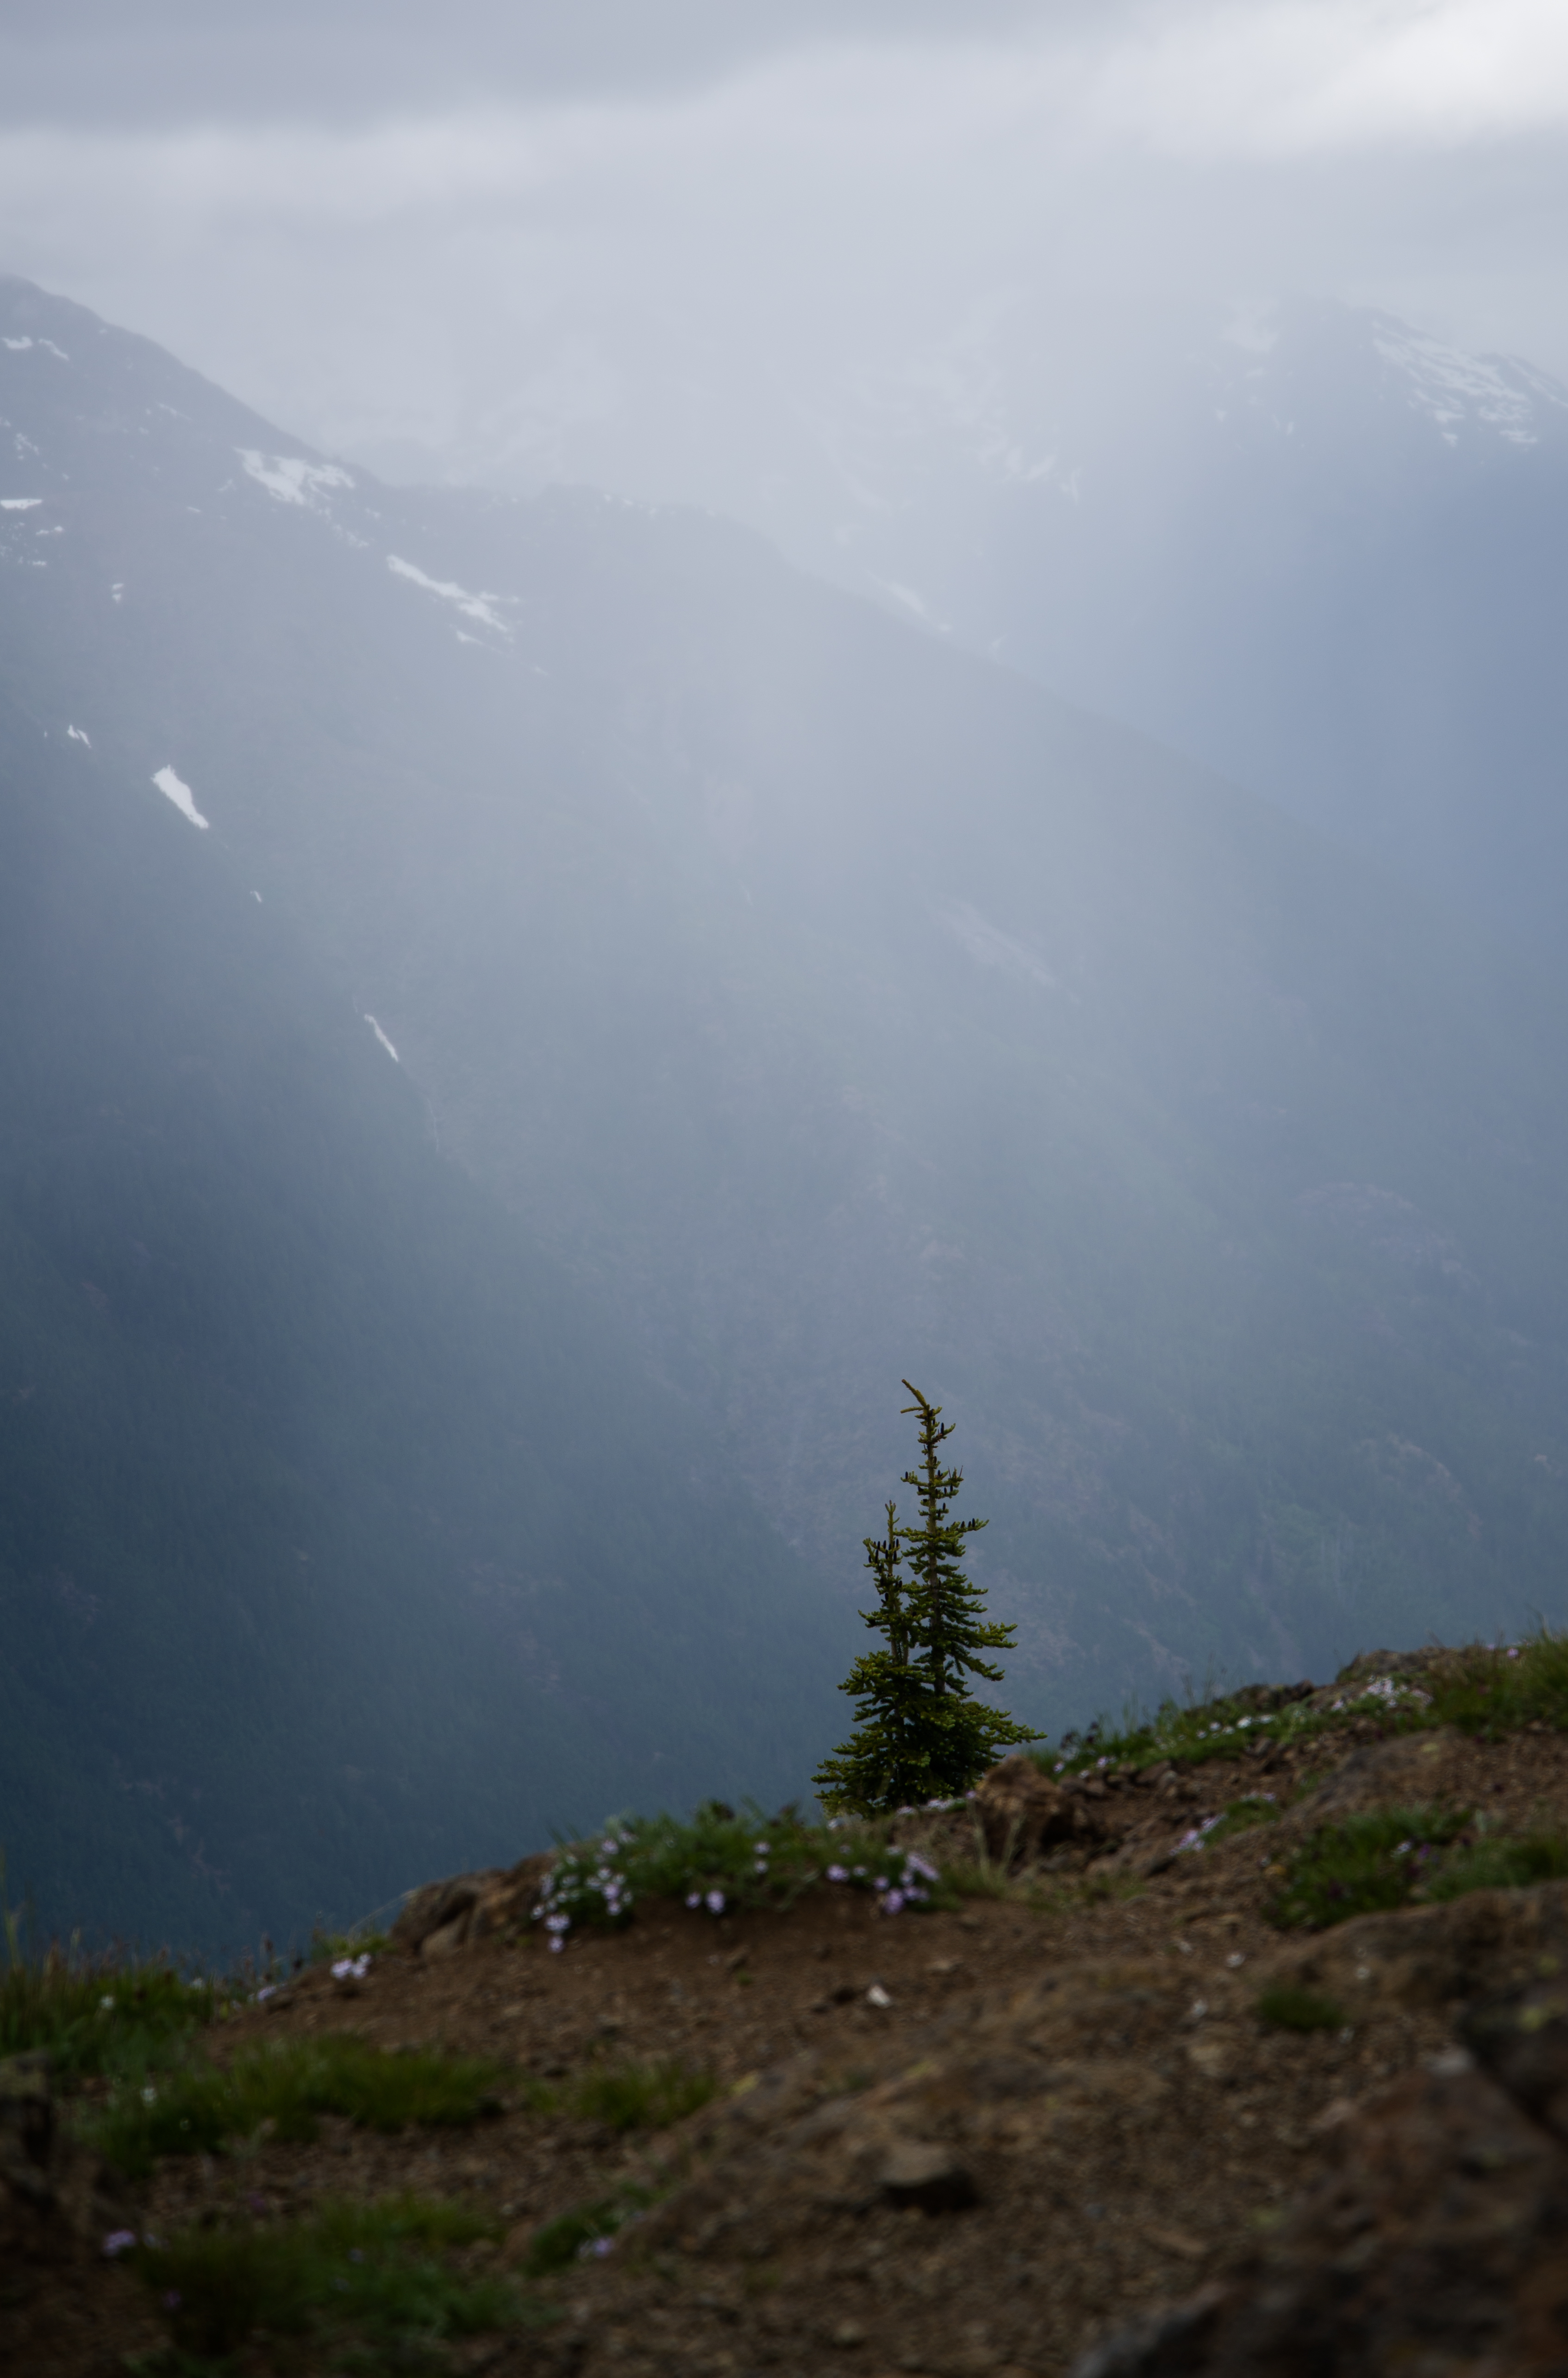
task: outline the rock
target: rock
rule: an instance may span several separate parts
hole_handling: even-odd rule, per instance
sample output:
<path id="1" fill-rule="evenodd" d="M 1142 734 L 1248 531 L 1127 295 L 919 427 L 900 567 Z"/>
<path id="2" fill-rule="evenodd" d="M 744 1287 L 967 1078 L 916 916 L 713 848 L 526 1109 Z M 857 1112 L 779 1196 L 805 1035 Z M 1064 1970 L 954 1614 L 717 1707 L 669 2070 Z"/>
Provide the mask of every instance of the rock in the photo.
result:
<path id="1" fill-rule="evenodd" d="M 1542 1977 L 1481 2002 L 1468 2012 L 1460 2027 L 1465 2046 L 1527 2115 L 1544 2123 L 1561 2139 L 1568 2139 L 1568 1983 Z"/>
<path id="2" fill-rule="evenodd" d="M 1186 2373 L 1197 2372 L 1219 2312 L 1228 2300 L 1228 2289 L 1212 2283 L 1179 2305 L 1168 2307 L 1125 2328 L 1079 2359 L 1071 2378 L 1186 2378 Z"/>
<path id="3" fill-rule="evenodd" d="M 85 2245 L 96 2246 L 110 2230 L 129 2226 L 129 2216 L 113 2194 L 98 2159 L 74 2140 L 58 2121 L 47 2056 L 34 2052 L 0 2060 L 0 2266 L 54 2264 L 76 2258 Z"/>
<path id="4" fill-rule="evenodd" d="M 424 1886 L 410 1893 L 391 1929 L 392 1943 L 407 1954 L 439 1957 L 473 1941 L 525 1922 L 543 1880 L 553 1863 L 552 1853 L 539 1853 L 524 1858 L 510 1869 L 483 1869 Z"/>
<path id="5" fill-rule="evenodd" d="M 973 1807 L 984 1834 L 987 1857 L 1008 1867 L 1033 1864 L 1048 1849 L 1060 1844 L 1090 1844 L 1103 1838 L 1106 1829 L 1101 1810 L 1080 1796 L 1069 1794 L 1023 1753 L 1010 1756 L 987 1772 L 977 1788 Z"/>
<path id="6" fill-rule="evenodd" d="M 948 2148 L 937 2144 L 910 2139 L 895 2142 L 888 2151 L 878 2176 L 881 2192 L 893 2205 L 917 2207 L 929 2215 L 965 2209 L 978 2201 L 972 2177 Z"/>
<path id="7" fill-rule="evenodd" d="M 47 2055 L 34 2053 L 14 2056 L 0 2062 L 0 2180 L 25 2202 L 46 2206 L 53 2197 L 48 2175 L 54 2150 L 55 2125 Z"/>
<path id="8" fill-rule="evenodd" d="M 1433 2008 L 1457 2001 L 1496 1997 L 1533 1979 L 1568 1974 L 1568 1882 L 1551 1882 L 1523 1889 L 1474 1892 L 1455 1901 L 1357 1918 L 1278 1952 L 1255 1970 L 1256 1987 L 1287 1983 L 1312 1989 L 1342 2005 L 1351 2016 L 1371 2000 Z"/>
<path id="9" fill-rule="evenodd" d="M 1568 2156 L 1484 2072 L 1406 2074 L 1335 2128 L 1340 2167 L 1307 2194 L 1285 2227 L 1222 2280 L 1168 2312 L 1116 2335 L 1079 2359 L 1072 2378 L 1377 2378 L 1396 2368 L 1442 2378 L 1557 2378 L 1564 2368 L 1563 2335 L 1568 2324 Z"/>

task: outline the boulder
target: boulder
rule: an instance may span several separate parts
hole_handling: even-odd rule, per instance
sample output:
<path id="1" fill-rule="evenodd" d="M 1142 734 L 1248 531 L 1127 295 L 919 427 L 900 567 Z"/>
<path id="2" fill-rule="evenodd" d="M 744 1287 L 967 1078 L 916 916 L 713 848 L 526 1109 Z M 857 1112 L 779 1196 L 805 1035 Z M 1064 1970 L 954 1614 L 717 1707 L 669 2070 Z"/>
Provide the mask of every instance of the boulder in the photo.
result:
<path id="1" fill-rule="evenodd" d="M 1104 1838 L 1106 1827 L 1095 1803 L 1066 1790 L 1024 1753 L 1014 1753 L 985 1774 L 975 1795 L 973 1808 L 983 1832 L 988 1858 L 1011 1868 L 1034 1863 L 1049 1849 L 1064 1845 L 1091 1846 Z"/>
<path id="2" fill-rule="evenodd" d="M 480 1869 L 423 1886 L 410 1893 L 391 1929 L 392 1943 L 406 1954 L 437 1958 L 490 1935 L 514 1928 L 525 1921 L 553 1861 L 553 1853 L 532 1854 L 509 1869 Z"/>
<path id="3" fill-rule="evenodd" d="M 1394 2369 L 1443 2378 L 1561 2378 L 1568 2321 L 1568 2156 L 1494 2081 L 1478 2070 L 1411 2072 L 1367 2102 L 1335 2130 L 1340 2164 L 1305 2197 L 1282 2229 L 1203 2293 L 1115 2334 L 1079 2359 L 1072 2378 L 1380 2378 Z"/>
<path id="4" fill-rule="evenodd" d="M 1257 1967 L 1257 1985 L 1284 1983 L 1309 1988 L 1337 2002 L 1352 2016 L 1374 1999 L 1408 2007 L 1439 2008 L 1457 2002 L 1496 1999 L 1530 1982 L 1568 1975 L 1568 1882 L 1555 1881 L 1526 1888 L 1473 1892 L 1454 1901 L 1360 1917 L 1292 1943 Z"/>
<path id="5" fill-rule="evenodd" d="M 47 2055 L 32 2052 L 0 2060 L 0 2265 L 8 2269 L 73 2261 L 86 2246 L 97 2246 L 105 2235 L 130 2223 L 97 2158 L 71 2136 L 58 2120 Z"/>

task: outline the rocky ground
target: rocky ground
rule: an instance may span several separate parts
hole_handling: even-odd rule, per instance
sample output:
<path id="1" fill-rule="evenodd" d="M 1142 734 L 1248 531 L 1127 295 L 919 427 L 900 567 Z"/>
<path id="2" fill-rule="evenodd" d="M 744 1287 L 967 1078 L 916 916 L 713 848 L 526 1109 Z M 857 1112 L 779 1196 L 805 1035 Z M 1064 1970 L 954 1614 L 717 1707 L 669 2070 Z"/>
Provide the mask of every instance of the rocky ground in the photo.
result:
<path id="1" fill-rule="evenodd" d="M 450 2369 L 626 2378 L 680 2372 L 933 2373 L 933 2377 L 1244 2372 L 1568 2372 L 1568 1883 L 1485 1892 L 1305 1933 L 1273 1930 L 1263 1915 L 1293 1843 L 1330 1817 L 1381 1805 L 1482 1808 L 1507 1828 L 1568 1830 L 1568 1738 L 1530 1729 L 1490 1743 L 1446 1728 L 1385 1737 L 1365 1711 L 1298 1749 L 1082 1777 L 1069 1795 L 1010 1761 L 977 1804 L 1012 1880 L 946 1911 L 880 1915 L 868 1896 L 820 1887 L 782 1915 L 643 1905 L 622 1933 L 577 1933 L 557 1956 L 525 1916 L 542 1863 L 415 1902 L 399 1944 L 356 1978 L 313 1967 L 220 2028 L 220 2058 L 253 2040 L 354 2032 L 382 2048 L 436 2043 L 497 2057 L 518 2083 L 478 2125 L 384 2136 L 331 2120 L 313 2145 L 260 2138 L 231 2156 L 168 2157 L 127 2208 L 112 2175 L 87 2170 L 42 2082 L 15 2079 L 1 2108 L 0 2368 L 84 2377 L 210 2365 L 166 2359 L 167 2319 L 137 2275 L 102 2255 L 102 2225 L 122 2219 L 161 2235 L 200 2221 L 272 2220 L 325 2200 L 414 2190 L 494 2213 L 498 2238 L 468 2251 L 474 2266 L 521 2272 L 544 2225 L 581 2206 L 601 2207 L 610 2243 L 525 2285 L 527 2322 L 443 2349 Z M 653 2058 L 712 2072 L 718 2094 L 673 2128 L 621 2133 L 537 2102 L 526 2082 Z M 1302 2034 L 1261 2020 L 1259 1993 L 1285 1983 L 1338 2003 L 1340 2025 Z M 1263 1788 L 1275 1792 L 1278 1821 L 1180 1851 L 1205 1818 Z M 300 2340 L 248 2345 L 228 2367 L 259 2373 L 334 2366 Z M 928 1848 L 967 1828 L 968 1815 L 923 1820 Z"/>

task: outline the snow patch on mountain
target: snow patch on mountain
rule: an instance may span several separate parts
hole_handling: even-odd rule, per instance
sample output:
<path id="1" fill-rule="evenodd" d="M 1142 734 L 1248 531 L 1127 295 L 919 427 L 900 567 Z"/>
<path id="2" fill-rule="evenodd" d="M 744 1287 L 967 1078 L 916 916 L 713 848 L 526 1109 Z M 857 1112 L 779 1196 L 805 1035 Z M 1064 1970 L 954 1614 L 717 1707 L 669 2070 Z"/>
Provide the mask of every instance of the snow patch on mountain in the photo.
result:
<path id="1" fill-rule="evenodd" d="M 963 901 L 937 909 L 937 919 L 976 964 L 999 969 L 1043 990 L 1057 989 L 1057 978 L 1030 950 L 987 920 L 973 905 Z"/>
<path id="2" fill-rule="evenodd" d="M 1538 444 L 1538 411 L 1546 404 L 1568 414 L 1568 393 L 1548 378 L 1507 358 L 1466 354 L 1416 330 L 1384 320 L 1379 324 L 1373 342 L 1376 353 L 1407 379 L 1411 403 L 1430 416 L 1447 443 L 1456 445 L 1460 431 L 1478 421 L 1515 446 L 1527 447 Z"/>
<path id="3" fill-rule="evenodd" d="M 319 510 L 322 498 L 332 488 L 353 489 L 355 484 L 349 473 L 337 464 L 315 464 L 299 456 L 269 456 L 258 450 L 235 449 L 245 473 L 279 501 Z"/>
<path id="4" fill-rule="evenodd" d="M 151 781 L 192 824 L 205 831 L 210 823 L 197 809 L 191 789 L 177 775 L 172 766 L 165 765 L 154 773 Z"/>
<path id="5" fill-rule="evenodd" d="M 509 626 L 492 607 L 506 598 L 494 594 L 471 593 L 454 582 L 435 580 L 414 565 L 394 555 L 389 555 L 387 567 L 395 574 L 456 606 L 460 611 L 507 636 L 510 634 Z"/>
<path id="6" fill-rule="evenodd" d="M 40 498 L 9 498 L 0 499 L 0 510 L 25 510 L 40 507 L 43 499 Z"/>

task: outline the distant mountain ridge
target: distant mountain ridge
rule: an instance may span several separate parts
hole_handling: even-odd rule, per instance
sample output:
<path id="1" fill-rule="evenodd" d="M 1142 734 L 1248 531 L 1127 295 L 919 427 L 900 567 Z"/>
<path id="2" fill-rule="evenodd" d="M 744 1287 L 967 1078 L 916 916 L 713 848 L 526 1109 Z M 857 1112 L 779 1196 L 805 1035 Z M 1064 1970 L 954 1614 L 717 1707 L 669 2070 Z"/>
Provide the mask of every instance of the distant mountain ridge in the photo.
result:
<path id="1" fill-rule="evenodd" d="M 746 1692 L 697 1676 L 680 1702 L 641 1658 L 664 1635 L 676 1573 L 651 1567 L 609 1719 L 634 1736 L 655 1700 L 671 1726 L 771 1727 L 766 1771 L 804 1772 L 835 1734 L 832 1648 L 854 1637 L 859 1542 L 907 1459 L 898 1380 L 912 1376 L 955 1417 L 994 1611 L 1020 1627 L 1005 1699 L 1051 1728 L 1211 1667 L 1237 1677 L 1329 1668 L 1361 1641 L 1486 1632 L 1560 1611 L 1568 1535 L 1568 1255 L 1562 1240 L 1563 1027 L 1529 972 L 1359 859 L 1190 763 L 793 571 L 748 532 L 576 492 L 536 500 L 388 488 L 267 426 L 154 349 L 18 282 L 0 288 L 0 687 L 11 703 L 6 767 L 85 765 L 185 854 L 172 914 L 200 879 L 292 934 L 434 1157 L 467 1169 L 595 1310 L 681 1440 L 681 1528 L 732 1490 L 736 1516 L 707 1538 L 700 1605 Z M 588 1385 L 553 1454 L 581 1482 L 617 1475 L 618 1430 Z M 778 1535 L 746 1537 L 747 1497 Z"/>
<path id="2" fill-rule="evenodd" d="M 834 426 L 845 472 L 796 470 L 778 520 L 789 549 L 840 582 L 858 584 L 1079 703 L 1139 727 L 1364 848 L 1459 912 L 1525 935 L 1541 964 L 1556 967 L 1568 872 L 1568 809 L 1561 757 L 1568 739 L 1568 694 L 1558 658 L 1568 598 L 1568 389 L 1519 356 L 1466 354 L 1378 309 L 1295 299 L 1231 318 L 1154 324 L 1087 395 L 1061 386 L 1049 335 L 1020 298 L 982 338 L 861 392 Z"/>

